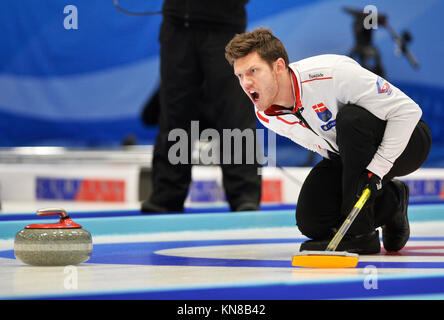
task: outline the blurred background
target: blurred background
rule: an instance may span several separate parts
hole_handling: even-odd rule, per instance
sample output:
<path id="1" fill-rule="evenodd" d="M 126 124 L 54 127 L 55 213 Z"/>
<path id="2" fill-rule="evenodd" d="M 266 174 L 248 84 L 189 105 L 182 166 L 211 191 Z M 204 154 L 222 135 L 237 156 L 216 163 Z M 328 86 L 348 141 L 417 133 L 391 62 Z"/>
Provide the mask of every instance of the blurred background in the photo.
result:
<path id="1" fill-rule="evenodd" d="M 157 131 L 156 123 L 146 124 L 145 108 L 154 97 L 159 84 L 159 29 L 162 18 L 160 14 L 137 16 L 125 14 L 118 10 L 112 0 L 68 0 L 24 1 L 4 0 L 0 2 L 0 27 L 2 31 L 0 50 L 0 145 L 3 151 L 0 161 L 12 163 L 23 162 L 23 158 L 10 158 L 9 150 L 19 147 L 58 147 L 89 150 L 120 149 L 124 146 L 153 146 Z M 385 78 L 406 93 L 421 106 L 424 118 L 431 127 L 433 138 L 432 152 L 424 167 L 435 168 L 444 167 L 444 86 L 443 73 L 444 39 L 441 21 L 444 10 L 444 2 L 437 0 L 399 0 L 381 1 L 371 3 L 386 20 L 388 28 L 382 24 L 372 31 L 372 44 L 378 51 Z M 356 44 L 355 15 L 344 7 L 360 11 L 369 4 L 365 1 L 325 0 L 250 0 L 247 6 L 248 22 L 247 31 L 262 26 L 272 29 L 287 47 L 291 62 L 315 55 L 329 53 L 349 55 Z M 277 137 L 277 164 L 289 167 L 310 166 L 316 161 L 316 157 L 285 138 Z M 119 0 L 120 7 L 134 12 L 161 11 L 162 0 Z M 414 67 L 394 41 L 393 31 L 404 39 L 406 47 L 418 62 L 418 67 Z M 64 11 L 70 5 L 76 8 L 77 20 L 67 28 L 66 19 L 73 11 Z M 86 155 L 68 154 L 64 161 L 86 160 Z M 149 165 L 149 159 L 142 157 L 140 162 Z M 40 186 L 47 182 L 43 177 Z M 6 193 L 3 185 L 3 199 Z"/>

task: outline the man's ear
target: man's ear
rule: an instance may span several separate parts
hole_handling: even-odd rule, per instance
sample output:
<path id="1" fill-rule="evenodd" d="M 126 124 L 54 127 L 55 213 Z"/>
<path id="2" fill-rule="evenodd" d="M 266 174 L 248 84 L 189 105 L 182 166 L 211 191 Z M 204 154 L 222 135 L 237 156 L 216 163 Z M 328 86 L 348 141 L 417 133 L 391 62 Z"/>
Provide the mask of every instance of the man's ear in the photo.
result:
<path id="1" fill-rule="evenodd" d="M 277 58 L 273 63 L 273 67 L 275 71 L 275 72 L 280 73 L 285 71 L 286 69 L 286 64 L 284 59 L 282 58 Z"/>

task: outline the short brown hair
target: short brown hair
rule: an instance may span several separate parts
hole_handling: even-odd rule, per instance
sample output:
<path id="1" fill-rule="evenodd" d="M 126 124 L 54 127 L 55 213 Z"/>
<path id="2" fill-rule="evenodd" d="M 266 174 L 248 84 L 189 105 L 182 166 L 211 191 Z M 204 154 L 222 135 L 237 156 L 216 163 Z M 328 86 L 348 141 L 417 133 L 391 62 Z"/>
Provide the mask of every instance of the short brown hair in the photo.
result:
<path id="1" fill-rule="evenodd" d="M 271 30 L 261 27 L 250 32 L 235 35 L 233 39 L 225 46 L 225 56 L 228 62 L 232 65 L 236 59 L 244 57 L 253 52 L 257 52 L 261 58 L 270 64 L 270 65 L 279 58 L 283 58 L 287 67 L 289 64 L 289 60 L 287 52 L 281 41 L 273 35 Z"/>

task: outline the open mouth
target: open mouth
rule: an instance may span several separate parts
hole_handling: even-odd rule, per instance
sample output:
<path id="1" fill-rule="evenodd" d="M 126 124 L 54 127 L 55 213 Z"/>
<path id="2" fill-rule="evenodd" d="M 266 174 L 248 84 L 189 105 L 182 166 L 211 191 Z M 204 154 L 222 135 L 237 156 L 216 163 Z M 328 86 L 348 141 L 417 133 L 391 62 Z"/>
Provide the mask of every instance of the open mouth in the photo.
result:
<path id="1" fill-rule="evenodd" d="M 259 99 L 259 93 L 258 93 L 254 91 L 249 91 L 251 97 L 254 102 L 258 101 Z"/>

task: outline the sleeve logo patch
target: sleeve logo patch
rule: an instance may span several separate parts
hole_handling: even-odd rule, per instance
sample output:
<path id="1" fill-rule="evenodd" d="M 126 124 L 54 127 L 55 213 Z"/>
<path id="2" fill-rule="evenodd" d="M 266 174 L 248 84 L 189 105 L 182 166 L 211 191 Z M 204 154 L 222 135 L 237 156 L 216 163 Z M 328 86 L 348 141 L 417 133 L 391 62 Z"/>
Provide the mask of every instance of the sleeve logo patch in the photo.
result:
<path id="1" fill-rule="evenodd" d="M 392 93 L 392 89 L 389 83 L 384 79 L 378 76 L 376 83 L 378 92 L 378 94 L 382 94 L 387 93 L 387 95 L 390 95 Z"/>

